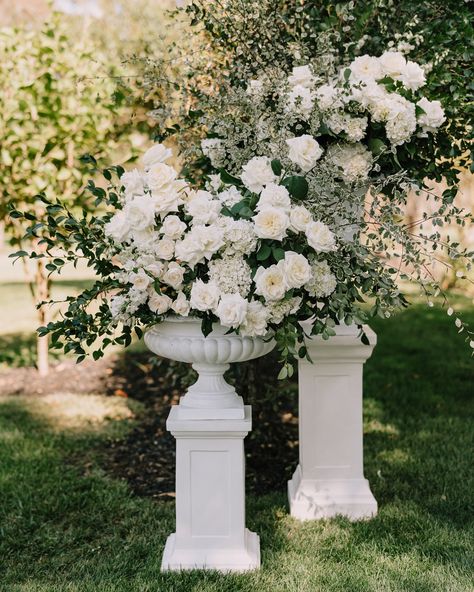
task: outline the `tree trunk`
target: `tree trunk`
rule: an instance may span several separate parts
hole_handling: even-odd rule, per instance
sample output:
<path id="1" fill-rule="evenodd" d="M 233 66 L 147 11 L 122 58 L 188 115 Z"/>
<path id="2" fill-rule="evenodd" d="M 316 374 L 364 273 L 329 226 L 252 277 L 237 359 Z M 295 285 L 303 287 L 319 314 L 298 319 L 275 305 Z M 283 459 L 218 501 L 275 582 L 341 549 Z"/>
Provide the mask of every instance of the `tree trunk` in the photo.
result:
<path id="1" fill-rule="evenodd" d="M 36 284 L 36 303 L 38 303 L 49 300 L 50 296 L 50 284 L 45 267 L 45 259 L 38 259 L 35 282 Z M 48 336 L 41 337 L 37 336 L 37 366 L 40 376 L 46 376 L 49 372 L 49 340 Z M 43 306 L 38 309 L 38 316 L 39 326 L 45 326 L 48 322 L 48 311 L 46 306 Z"/>

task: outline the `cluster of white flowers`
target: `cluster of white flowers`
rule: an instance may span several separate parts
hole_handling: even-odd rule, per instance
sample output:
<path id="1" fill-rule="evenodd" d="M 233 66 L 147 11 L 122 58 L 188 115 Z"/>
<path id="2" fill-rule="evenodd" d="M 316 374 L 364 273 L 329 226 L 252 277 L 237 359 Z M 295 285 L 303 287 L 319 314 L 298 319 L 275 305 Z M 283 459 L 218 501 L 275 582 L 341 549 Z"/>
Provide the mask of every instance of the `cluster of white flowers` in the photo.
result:
<path id="1" fill-rule="evenodd" d="M 241 175 L 243 188 L 225 184 L 219 177 L 208 185 L 208 190 L 195 190 L 179 179 L 175 169 L 162 162 L 171 156 L 171 151 L 158 144 L 144 155 L 142 171 L 136 169 L 122 176 L 121 208 L 116 211 L 104 229 L 114 247 L 119 269 L 113 278 L 125 288 L 110 298 L 110 310 L 113 318 L 129 325 L 145 306 L 150 313 L 160 316 L 173 313 L 182 316 L 204 313 L 214 315 L 223 326 L 239 330 L 245 335 L 265 335 L 270 325 L 278 325 L 287 316 L 296 312 L 302 300 L 320 294 L 323 298 L 330 295 L 330 271 L 322 256 L 337 249 L 336 235 L 324 222 L 315 219 L 304 205 L 293 204 L 289 189 L 282 183 L 283 176 L 275 172 L 269 157 L 254 157 L 243 167 Z M 309 171 L 324 154 L 316 140 L 308 135 L 287 140 L 290 161 L 305 171 Z M 242 218 L 238 216 L 239 207 L 246 207 L 246 216 Z M 327 267 L 325 276 L 316 263 Z M 238 204 L 237 215 L 230 210 Z M 316 292 L 314 285 L 325 286 Z M 249 198 L 252 194 L 253 198 L 251 210 Z M 271 253 L 277 247 L 278 256 Z"/>

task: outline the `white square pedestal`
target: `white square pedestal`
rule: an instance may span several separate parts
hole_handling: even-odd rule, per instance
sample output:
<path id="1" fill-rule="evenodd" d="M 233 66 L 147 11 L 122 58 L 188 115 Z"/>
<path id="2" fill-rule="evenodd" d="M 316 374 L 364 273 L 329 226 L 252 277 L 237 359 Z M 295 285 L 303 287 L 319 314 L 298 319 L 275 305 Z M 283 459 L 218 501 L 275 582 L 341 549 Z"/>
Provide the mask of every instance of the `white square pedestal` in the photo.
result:
<path id="1" fill-rule="evenodd" d="M 251 429 L 251 406 L 245 406 L 245 419 L 218 419 L 214 420 L 190 419 L 180 417 L 179 405 L 171 408 L 166 427 L 176 439 L 176 532 L 168 537 L 161 565 L 162 571 L 174 570 L 211 569 L 224 572 L 233 571 L 242 572 L 258 568 L 260 564 L 259 536 L 245 528 L 245 473 L 244 438 Z"/>
<path id="2" fill-rule="evenodd" d="M 363 428 L 362 391 L 363 365 L 370 356 L 376 343 L 376 334 L 368 327 L 364 327 L 371 345 L 363 345 L 358 336 L 359 331 L 356 326 L 337 326 L 335 336 L 326 341 L 317 336 L 305 341 L 313 364 L 304 359 L 299 362 L 299 464 L 292 478 L 288 483 L 288 493 L 291 515 L 300 520 L 322 519 L 340 515 L 356 520 L 375 516 L 377 512 L 377 503 L 363 474 Z"/>

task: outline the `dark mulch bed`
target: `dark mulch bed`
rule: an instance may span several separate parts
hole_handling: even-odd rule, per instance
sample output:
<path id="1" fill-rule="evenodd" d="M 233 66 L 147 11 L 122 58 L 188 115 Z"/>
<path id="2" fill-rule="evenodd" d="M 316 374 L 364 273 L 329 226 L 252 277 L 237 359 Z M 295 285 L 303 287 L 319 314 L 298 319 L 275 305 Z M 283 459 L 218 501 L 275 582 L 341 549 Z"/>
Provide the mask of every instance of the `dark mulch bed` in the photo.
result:
<path id="1" fill-rule="evenodd" d="M 53 365 L 47 378 L 40 378 L 35 368 L 17 368 L 0 372 L 0 394 L 39 396 L 58 392 L 79 393 L 101 393 L 132 398 L 141 402 L 145 408 L 139 414 L 136 425 L 124 440 L 110 440 L 98 451 L 103 470 L 115 478 L 126 480 L 134 493 L 159 499 L 174 496 L 175 440 L 166 430 L 166 420 L 171 405 L 178 403 L 179 397 L 194 380 L 194 375 L 189 366 L 157 358 L 148 353 L 131 353 L 94 362 L 86 361 L 78 365 L 72 360 Z M 238 383 L 238 391 L 252 408 L 254 430 L 246 437 L 245 445 L 247 460 L 247 489 L 256 493 L 264 493 L 284 489 L 297 463 L 297 384 L 277 381 L 278 365 L 275 358 L 270 355 L 258 360 L 234 366 L 228 374 L 228 380 Z M 80 459 L 72 459 L 73 464 L 80 464 Z"/>
<path id="2" fill-rule="evenodd" d="M 151 358 L 148 354 L 124 356 L 115 367 L 113 372 L 124 379 L 121 388 L 132 397 L 142 402 L 145 408 L 136 427 L 125 440 L 110 442 L 103 460 L 103 468 L 115 477 L 126 479 L 133 491 L 139 495 L 161 498 L 174 495 L 175 441 L 167 431 L 165 425 L 171 404 L 177 404 L 180 395 L 194 379 L 189 370 L 189 366 Z M 252 404 L 253 430 L 247 437 L 245 443 L 247 462 L 247 487 L 250 492 L 263 493 L 284 489 L 296 466 L 298 457 L 297 392 L 296 382 L 289 384 L 276 381 L 278 370 L 275 358 L 268 357 L 235 366 L 229 373 L 229 380 L 238 381 L 238 389 L 246 402 Z"/>

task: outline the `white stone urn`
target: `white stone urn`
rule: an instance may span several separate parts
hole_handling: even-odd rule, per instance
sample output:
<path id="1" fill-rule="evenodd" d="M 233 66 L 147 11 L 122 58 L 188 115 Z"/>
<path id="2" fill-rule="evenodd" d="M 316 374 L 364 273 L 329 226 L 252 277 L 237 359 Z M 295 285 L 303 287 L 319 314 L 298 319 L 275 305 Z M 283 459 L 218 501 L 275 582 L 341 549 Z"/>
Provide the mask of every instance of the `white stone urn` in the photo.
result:
<path id="1" fill-rule="evenodd" d="M 214 324 L 212 332 L 205 338 L 201 330 L 201 320 L 197 318 L 170 317 L 151 328 L 145 335 L 145 343 L 153 353 L 177 361 L 189 363 L 198 374 L 197 380 L 180 400 L 179 407 L 179 415 L 181 419 L 243 419 L 245 415 L 243 400 L 237 393 L 234 387 L 225 381 L 224 374 L 229 368 L 230 363 L 242 362 L 260 357 L 270 352 L 276 344 L 271 338 L 245 337 L 229 332 L 229 328 L 223 327 L 219 323 Z"/>

